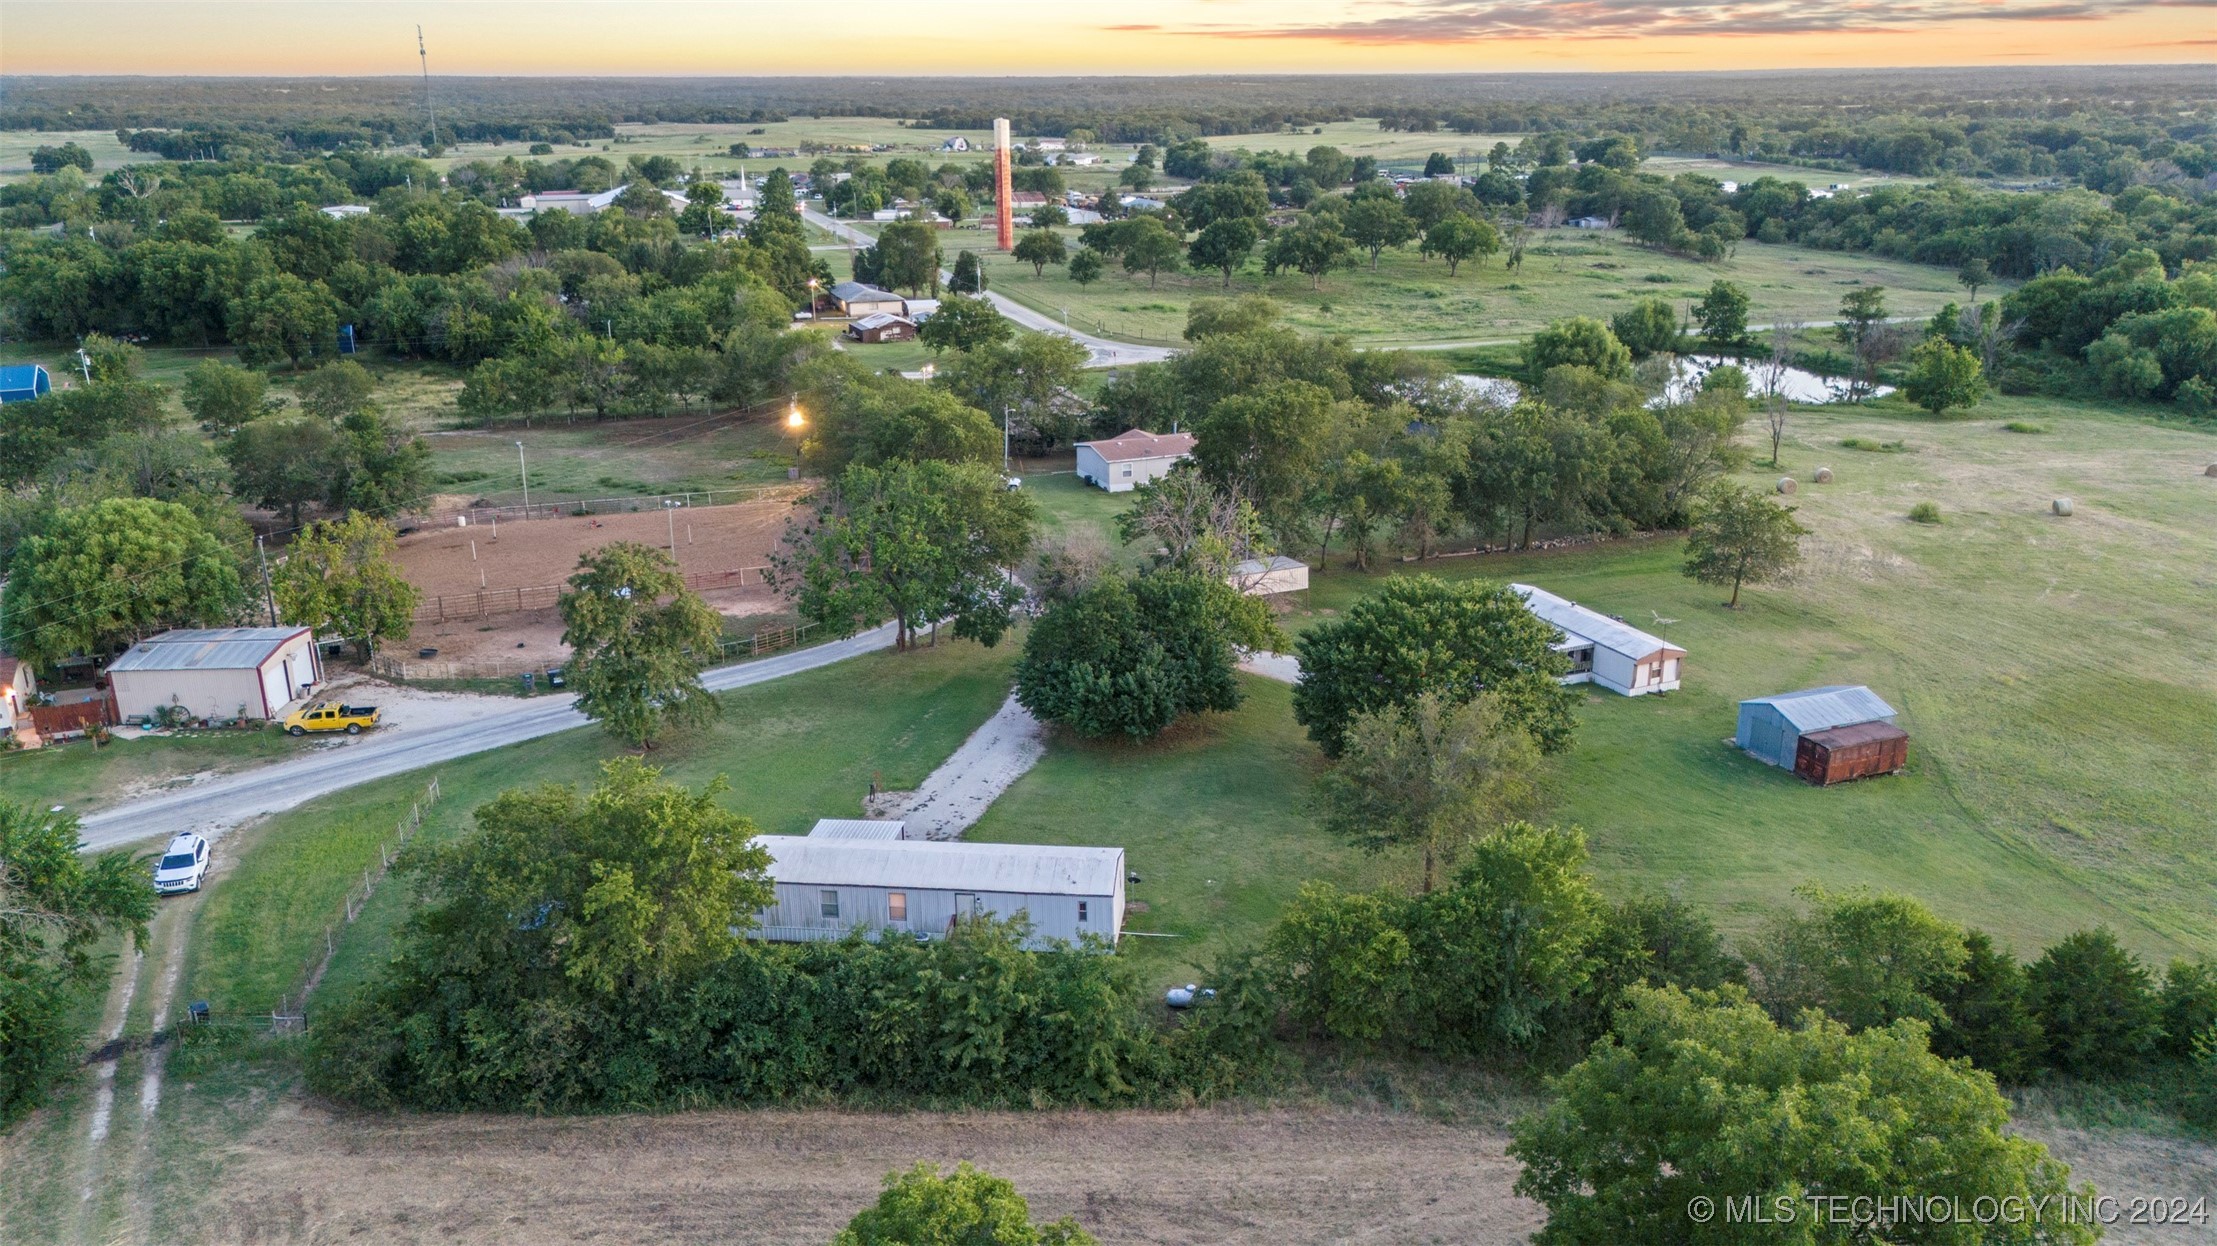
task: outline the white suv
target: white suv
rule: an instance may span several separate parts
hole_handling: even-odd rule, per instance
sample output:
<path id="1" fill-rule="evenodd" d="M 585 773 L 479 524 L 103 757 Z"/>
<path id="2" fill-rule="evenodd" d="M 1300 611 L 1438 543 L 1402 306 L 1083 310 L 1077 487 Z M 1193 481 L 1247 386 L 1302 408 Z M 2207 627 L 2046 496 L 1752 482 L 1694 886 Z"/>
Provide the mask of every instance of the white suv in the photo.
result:
<path id="1" fill-rule="evenodd" d="M 198 891 L 209 864 L 210 852 L 208 841 L 200 835 L 188 832 L 175 836 L 155 866 L 153 879 L 157 893 L 168 894 Z"/>

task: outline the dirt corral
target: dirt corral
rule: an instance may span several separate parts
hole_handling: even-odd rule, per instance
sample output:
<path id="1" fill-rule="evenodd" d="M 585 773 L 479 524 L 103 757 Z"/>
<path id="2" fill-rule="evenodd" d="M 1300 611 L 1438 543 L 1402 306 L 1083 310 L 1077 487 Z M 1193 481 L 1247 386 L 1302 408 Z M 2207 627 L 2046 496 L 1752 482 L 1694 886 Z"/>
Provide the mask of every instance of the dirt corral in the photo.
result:
<path id="1" fill-rule="evenodd" d="M 496 660 L 537 665 L 561 662 L 568 653 L 558 640 L 563 629 L 554 607 L 559 589 L 585 553 L 613 542 L 628 541 L 669 549 L 673 530 L 678 568 L 713 607 L 732 617 L 773 613 L 781 604 L 759 573 L 783 531 L 791 503 L 777 500 L 710 507 L 663 509 L 487 524 L 426 526 L 399 539 L 398 557 L 404 572 L 423 594 L 417 623 L 403 650 L 411 660 L 419 649 L 436 648 L 439 663 L 481 663 Z"/>

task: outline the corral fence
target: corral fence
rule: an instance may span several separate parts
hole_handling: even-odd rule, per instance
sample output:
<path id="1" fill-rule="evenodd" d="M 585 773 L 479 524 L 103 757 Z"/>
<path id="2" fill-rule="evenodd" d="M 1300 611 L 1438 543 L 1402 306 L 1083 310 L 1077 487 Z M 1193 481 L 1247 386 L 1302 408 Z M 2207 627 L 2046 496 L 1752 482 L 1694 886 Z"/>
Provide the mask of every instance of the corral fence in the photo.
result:
<path id="1" fill-rule="evenodd" d="M 697 508 L 769 501 L 794 501 L 806 495 L 813 486 L 790 482 L 640 496 L 535 500 L 530 504 L 468 507 L 423 512 L 419 526 L 482 526 L 508 522 L 658 511 L 668 505 Z"/>
<path id="2" fill-rule="evenodd" d="M 378 677 L 399 681 L 444 680 L 457 681 L 517 678 L 525 674 L 542 674 L 562 663 L 539 659 L 502 658 L 473 661 L 449 661 L 399 658 L 381 653 L 372 658 L 366 669 Z M 720 643 L 718 655 L 710 661 L 714 665 L 768 654 L 803 644 L 815 623 L 763 627 L 748 636 L 727 638 Z"/>
<path id="3" fill-rule="evenodd" d="M 322 937 L 304 960 L 284 996 L 267 1014 L 269 1030 L 277 1034 L 305 1032 L 307 1022 L 305 1002 L 335 957 L 337 936 L 357 919 L 404 846 L 422 824 L 426 813 L 440 798 L 440 780 L 435 776 L 407 813 L 397 821 L 394 832 L 379 844 L 379 861 L 365 869 L 326 924 Z"/>
<path id="4" fill-rule="evenodd" d="M 480 590 L 457 594 L 444 594 L 421 599 L 412 617 L 415 624 L 476 620 L 496 615 L 554 608 L 566 585 L 539 586 Z M 683 577 L 686 587 L 700 591 L 764 586 L 767 582 L 767 566 L 755 566 L 727 570 L 686 572 Z"/>

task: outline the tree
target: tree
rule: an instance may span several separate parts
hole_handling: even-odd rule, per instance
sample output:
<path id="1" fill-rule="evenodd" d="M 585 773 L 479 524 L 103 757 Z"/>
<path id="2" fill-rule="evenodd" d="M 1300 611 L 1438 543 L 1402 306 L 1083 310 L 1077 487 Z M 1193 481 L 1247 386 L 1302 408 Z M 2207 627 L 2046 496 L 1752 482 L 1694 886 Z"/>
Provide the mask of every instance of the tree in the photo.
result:
<path id="1" fill-rule="evenodd" d="M 955 294 L 974 295 L 983 293 L 988 285 L 983 266 L 974 252 L 965 249 L 958 252 L 952 271 L 948 289 Z"/>
<path id="2" fill-rule="evenodd" d="M 998 473 L 976 464 L 891 462 L 878 466 L 851 465 L 819 498 L 813 515 L 798 515 L 789 523 L 783 547 L 772 558 L 772 583 L 791 598 L 804 616 L 843 634 L 893 621 L 898 650 L 910 649 L 917 627 L 953 616 L 956 634 L 991 645 L 1005 632 L 1024 591 L 1008 574 L 1030 550 L 1036 508 L 1027 494 L 1007 489 Z"/>
<path id="3" fill-rule="evenodd" d="M 1431 893 L 1438 869 L 1452 868 L 1461 843 L 1508 819 L 1531 801 L 1539 755 L 1528 733 L 1505 718 L 1498 704 L 1485 694 L 1459 706 L 1437 691 L 1426 691 L 1407 707 L 1390 707 L 1358 715 L 1349 726 L 1339 764 L 1319 782 L 1318 792 L 1328 830 L 1373 853 L 1412 846 L 1419 850 L 1421 891 Z"/>
<path id="4" fill-rule="evenodd" d="M 349 359 L 323 364 L 297 380 L 294 387 L 302 412 L 333 423 L 371 407 L 376 383 L 374 377 L 358 363 Z"/>
<path id="5" fill-rule="evenodd" d="M 1569 746 L 1575 730 L 1574 694 L 1556 682 L 1568 662 L 1551 648 L 1560 633 L 1531 613 L 1521 597 L 1506 585 L 1479 581 L 1449 583 L 1430 576 L 1393 576 L 1337 619 L 1314 626 L 1297 641 L 1303 677 L 1293 692 L 1294 715 L 1328 757 L 1340 757 L 1356 716 L 1410 705 L 1430 691 L 1457 705 L 1490 691 L 1503 717 L 1528 732 L 1543 753 L 1556 753 Z"/>
<path id="6" fill-rule="evenodd" d="M 0 1125 L 10 1123 L 40 1104 L 48 1085 L 79 1062 L 84 1040 L 71 1018 L 86 994 L 109 978 L 111 958 L 97 954 L 103 942 L 112 935 L 126 935 L 143 952 L 154 899 L 142 859 L 127 851 L 80 854 L 80 827 L 74 814 L 41 811 L 0 800 Z"/>
<path id="7" fill-rule="evenodd" d="M 303 360 L 336 350 L 337 314 L 333 298 L 326 286 L 281 272 L 256 278 L 230 306 L 228 333 L 242 363 L 253 365 L 285 360 L 296 370 Z"/>
<path id="8" fill-rule="evenodd" d="M 1913 402 L 1938 417 L 1953 408 L 1970 408 L 1983 399 L 1986 387 L 1982 368 L 1977 356 L 1970 351 L 1943 338 L 1933 337 L 1921 343 L 1911 354 L 1911 366 L 1903 384 L 1904 393 Z"/>
<path id="9" fill-rule="evenodd" d="M 930 1163 L 920 1162 L 908 1172 L 889 1174 L 877 1203 L 856 1216 L 833 1240 L 832 1246 L 1096 1246 L 1096 1241 L 1069 1216 L 1048 1225 L 1033 1225 L 1027 1204 L 1012 1183 L 977 1170 L 965 1160 L 943 1178 Z"/>
<path id="10" fill-rule="evenodd" d="M 1377 271 L 1380 255 L 1385 248 L 1403 246 L 1417 235 L 1416 224 L 1394 198 L 1378 196 L 1357 198 L 1343 214 L 1345 230 L 1350 241 L 1369 254 L 1373 271 Z"/>
<path id="11" fill-rule="evenodd" d="M 1235 673 L 1238 649 L 1264 649 L 1284 642 L 1263 600 L 1238 593 L 1219 578 L 1162 568 L 1136 578 L 1108 577 L 1049 607 L 1029 633 L 1016 676 L 1016 695 L 1024 707 L 1043 720 L 1063 725 L 1090 739 L 1116 735 L 1143 740 L 1159 734 L 1184 714 L 1235 710 L 1242 699 Z"/>
<path id="12" fill-rule="evenodd" d="M 263 414 L 267 400 L 267 379 L 262 374 L 213 359 L 204 359 L 186 373 L 182 388 L 182 403 L 204 430 L 218 437 L 226 437 L 241 426 Z"/>
<path id="13" fill-rule="evenodd" d="M 1885 288 L 1873 286 L 1854 290 L 1844 297 L 1840 310 L 1841 320 L 1835 327 L 1835 334 L 1842 343 L 1848 346 L 1857 364 L 1856 388 L 1859 396 L 1875 383 L 1879 329 L 1886 322 Z"/>
<path id="14" fill-rule="evenodd" d="M 1454 176 L 1457 171 L 1453 161 L 1446 153 L 1434 151 L 1428 155 L 1421 175 L 1426 178 Z"/>
<path id="15" fill-rule="evenodd" d="M 971 406 L 1009 421 L 1013 441 L 1041 454 L 1072 442 L 1086 423 L 1085 406 L 1070 401 L 1088 358 L 1086 347 L 1073 339 L 1052 333 L 1023 332 L 1008 342 L 985 345 L 959 355 L 937 376 L 937 384 Z"/>
<path id="16" fill-rule="evenodd" d="M 1068 275 L 1072 281 L 1083 287 L 1099 279 L 1105 270 L 1105 260 L 1100 251 L 1088 246 L 1079 248 L 1068 260 Z"/>
<path id="17" fill-rule="evenodd" d="M 372 407 L 345 416 L 339 427 L 341 453 L 329 482 L 325 500 L 333 509 L 365 511 L 390 516 L 418 503 L 428 492 L 431 451 L 422 437 L 406 431 Z"/>
<path id="18" fill-rule="evenodd" d="M 1329 391 L 1304 381 L 1281 381 L 1216 402 L 1194 426 L 1193 462 L 1209 480 L 1252 501 L 1268 522 L 1282 528 L 1290 526 L 1316 482 L 1333 433 L 1335 406 Z"/>
<path id="19" fill-rule="evenodd" d="M 95 159 L 90 151 L 74 141 L 66 141 L 59 145 L 41 145 L 34 148 L 31 157 L 31 172 L 41 175 L 52 175 L 65 168 L 76 168 L 90 174 L 95 168 Z"/>
<path id="20" fill-rule="evenodd" d="M 982 297 L 951 293 L 941 300 L 938 310 L 923 320 L 918 329 L 918 339 L 937 353 L 950 349 L 965 352 L 987 345 L 1006 341 L 1015 334 L 1016 326 L 999 312 L 990 301 Z"/>
<path id="21" fill-rule="evenodd" d="M 1025 232 L 1017 241 L 1012 253 L 1016 261 L 1033 264 L 1036 277 L 1042 277 L 1044 268 L 1048 264 L 1062 265 L 1067 259 L 1067 251 L 1063 239 L 1050 228 L 1036 228 Z"/>
<path id="22" fill-rule="evenodd" d="M 1233 273 L 1246 262 L 1260 236 L 1255 219 L 1247 217 L 1225 217 L 1212 222 L 1203 228 L 1188 248 L 1187 259 L 1193 268 L 1218 270 L 1222 275 L 1223 288 L 1228 289 Z"/>
<path id="23" fill-rule="evenodd" d="M 350 638 L 359 643 L 365 661 L 373 654 L 378 641 L 403 639 L 409 634 L 420 593 L 394 561 L 396 541 L 389 522 L 368 514 L 350 511 L 343 519 L 311 523 L 292 543 L 270 579 L 280 618 L 289 623 L 308 626 L 321 635 Z"/>
<path id="24" fill-rule="evenodd" d="M 2075 1077 L 2111 1076 L 2135 1071 L 2153 1051 L 2161 1036 L 2160 1004 L 2150 973 L 2137 958 L 2121 946 L 2106 926 L 2071 934 L 2050 947 L 2026 971 L 2031 1010 L 2046 1034 L 2048 1064 Z"/>
<path id="25" fill-rule="evenodd" d="M 1456 275 L 1462 262 L 1491 255 L 1501 248 L 1501 236 L 1491 223 L 1460 215 L 1453 215 L 1442 220 L 1427 230 L 1424 236 L 1425 250 L 1440 256 L 1447 262 L 1451 277 Z"/>
<path id="26" fill-rule="evenodd" d="M 1609 1035 L 1554 1085 L 1555 1100 L 1515 1124 L 1510 1153 L 1524 1165 L 1515 1190 L 1546 1207 L 1549 1221 L 1534 1240 L 1544 1246 L 1600 1241 L 1757 1241 L 1728 1211 L 1733 1205 L 1762 1210 L 1774 1226 L 1759 1239 L 1845 1244 L 1868 1240 L 1868 1223 L 1811 1219 L 1814 1197 L 1883 1202 L 1911 1194 L 1959 1205 L 2027 1206 L 2092 1192 L 2068 1187 L 2068 1170 L 2040 1145 L 2010 1132 L 2009 1107 L 1988 1077 L 1930 1054 L 1924 1025 L 1909 1019 L 1858 1034 L 1819 1017 L 1783 1029 L 1737 993 L 1633 987 Z M 2092 1243 L 2097 1231 L 2082 1218 L 2045 1216 L 2010 1225 L 2007 1240 L 2029 1243 Z M 1889 1241 L 1958 1241 L 1953 1223 L 1943 1236 L 1900 1221 L 1888 1224 Z"/>
<path id="27" fill-rule="evenodd" d="M 577 688 L 576 707 L 632 747 L 647 748 L 668 728 L 703 724 L 719 714 L 720 704 L 699 684 L 699 671 L 721 652 L 722 617 L 687 586 L 672 558 L 661 549 L 630 542 L 615 542 L 584 554 L 557 603 L 565 626 L 562 642 L 573 650 L 568 679 Z"/>
<path id="28" fill-rule="evenodd" d="M 1606 927 L 1606 908 L 1588 870 L 1588 853 L 1583 832 L 1514 822 L 1475 840 L 1451 888 L 1417 899 L 1412 939 L 1419 967 L 1418 990 L 1409 1026 L 1430 1040 L 1423 1045 L 1435 1049 L 1476 1049 L 1483 1040 L 1513 1048 L 1530 1048 L 1544 1036 L 1548 1018 L 1559 1015 L 1587 988 L 1595 961 L 1595 943 Z"/>
<path id="29" fill-rule="evenodd" d="M 1957 281 L 1966 288 L 1970 300 L 1975 306 L 1978 290 L 1992 281 L 1992 274 L 1987 261 L 1982 257 L 1974 256 L 1965 260 L 1958 269 Z"/>
<path id="30" fill-rule="evenodd" d="M 1634 307 L 1613 317 L 1610 322 L 1611 331 L 1627 348 L 1635 360 L 1675 352 L 1679 339 L 1679 327 L 1676 314 L 1666 300 L 1655 298 L 1641 299 Z"/>
<path id="31" fill-rule="evenodd" d="M 1633 198 L 1623 211 L 1622 226 L 1630 236 L 1650 246 L 1668 249 L 1683 249 L 1688 233 L 1679 199 L 1666 191 L 1657 189 Z"/>
<path id="32" fill-rule="evenodd" d="M 1525 369 L 1528 380 L 1535 385 L 1542 382 L 1551 368 L 1568 365 L 1589 368 L 1605 379 L 1629 380 L 1631 376 L 1631 353 L 1602 321 L 1588 317 L 1573 317 L 1554 322 L 1534 335 L 1525 346 Z"/>
<path id="33" fill-rule="evenodd" d="M 1697 505 L 1686 545 L 1685 574 L 1701 583 L 1732 586 L 1727 608 L 1736 608 L 1742 583 L 1771 583 L 1790 575 L 1801 559 L 1798 539 L 1809 531 L 1792 519 L 1793 508 L 1781 506 L 1745 487 L 1721 484 L 1711 489 Z"/>
<path id="34" fill-rule="evenodd" d="M 263 507 L 284 512 L 290 525 L 299 526 L 303 507 L 326 498 L 334 478 L 333 465 L 342 453 L 338 433 L 325 421 L 299 416 L 266 416 L 243 425 L 222 444 L 222 452 L 233 473 L 234 486 L 239 496 Z"/>
<path id="35" fill-rule="evenodd" d="M 1123 252 L 1123 267 L 1130 273 L 1146 272 L 1150 279 L 1150 289 L 1154 288 L 1159 272 L 1165 269 L 1175 272 L 1181 267 L 1183 247 L 1178 236 L 1165 227 L 1160 219 L 1154 216 L 1145 216 L 1132 220 L 1120 236 Z"/>
<path id="36" fill-rule="evenodd" d="M 1883 1026 L 1908 1016 L 1935 1026 L 1947 1019 L 1939 999 L 1959 985 L 1967 953 L 1963 929 L 1941 919 L 1914 898 L 1859 890 L 1835 895 L 1811 883 L 1796 890 L 1810 905 L 1809 912 L 1782 916 L 1749 958 L 1762 977 L 1759 998 L 1774 1018 L 1785 1024 L 1813 1007 L 1856 1031 Z"/>
<path id="37" fill-rule="evenodd" d="M 1713 283 L 1701 301 L 1696 304 L 1693 315 L 1710 350 L 1722 353 L 1734 353 L 1744 349 L 1748 341 L 1747 319 L 1751 301 L 1744 290 L 1733 282 L 1719 279 Z"/>
<path id="38" fill-rule="evenodd" d="M 1964 1058 L 2005 1084 L 2019 1084 L 2030 1078 L 2042 1055 L 2045 1037 L 2031 1011 L 2025 969 L 2006 947 L 1997 946 L 1984 931 L 1968 930 L 1963 938 L 1966 954 L 1958 980 L 1935 997 L 1945 1019 L 1933 1027 L 1933 1052 L 1946 1058 Z"/>
<path id="39" fill-rule="evenodd" d="M 39 533 L 23 538 L 11 560 L 0 600 L 0 634 L 8 651 L 38 668 L 49 669 L 67 657 L 107 655 L 118 647 L 169 628 L 229 624 L 247 601 L 235 558 L 185 505 L 142 498 L 111 498 L 93 504 L 58 510 Z"/>
<path id="40" fill-rule="evenodd" d="M 1187 323 L 1183 335 L 1185 340 L 1196 342 L 1218 335 L 1247 333 L 1265 329 L 1277 322 L 1283 310 L 1276 302 L 1263 295 L 1251 294 L 1235 298 L 1198 297 L 1188 308 Z"/>
<path id="41" fill-rule="evenodd" d="M 942 252 L 936 228 L 929 222 L 906 219 L 889 223 L 880 233 L 876 247 L 878 279 L 891 288 L 905 287 L 913 294 L 928 289 L 935 298 L 938 294 Z"/>
<path id="42" fill-rule="evenodd" d="M 1264 251 L 1265 272 L 1269 275 L 1289 269 L 1312 277 L 1312 289 L 1320 289 L 1323 277 L 1333 270 L 1352 266 L 1353 243 L 1343 231 L 1337 217 L 1305 211 L 1295 224 L 1278 232 Z"/>
<path id="43" fill-rule="evenodd" d="M 1117 517 L 1117 534 L 1125 545 L 1143 540 L 1160 551 L 1155 557 L 1156 564 L 1188 571 L 1212 579 L 1223 579 L 1241 562 L 1267 556 L 1262 522 L 1251 503 L 1233 490 L 1219 486 L 1189 464 L 1180 464 L 1164 476 L 1137 489 L 1132 507 Z"/>

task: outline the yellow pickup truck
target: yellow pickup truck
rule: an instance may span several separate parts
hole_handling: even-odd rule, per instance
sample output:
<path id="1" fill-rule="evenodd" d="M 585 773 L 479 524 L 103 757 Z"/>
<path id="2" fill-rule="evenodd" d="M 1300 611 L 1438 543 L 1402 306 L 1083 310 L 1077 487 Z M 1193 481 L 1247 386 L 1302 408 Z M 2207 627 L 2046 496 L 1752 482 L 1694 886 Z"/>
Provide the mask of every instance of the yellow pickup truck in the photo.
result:
<path id="1" fill-rule="evenodd" d="M 353 706 L 329 702 L 317 702 L 291 714 L 284 720 L 284 728 L 288 734 L 297 737 L 313 732 L 327 732 L 342 731 L 349 735 L 359 735 L 365 728 L 376 726 L 381 713 L 375 706 Z"/>

